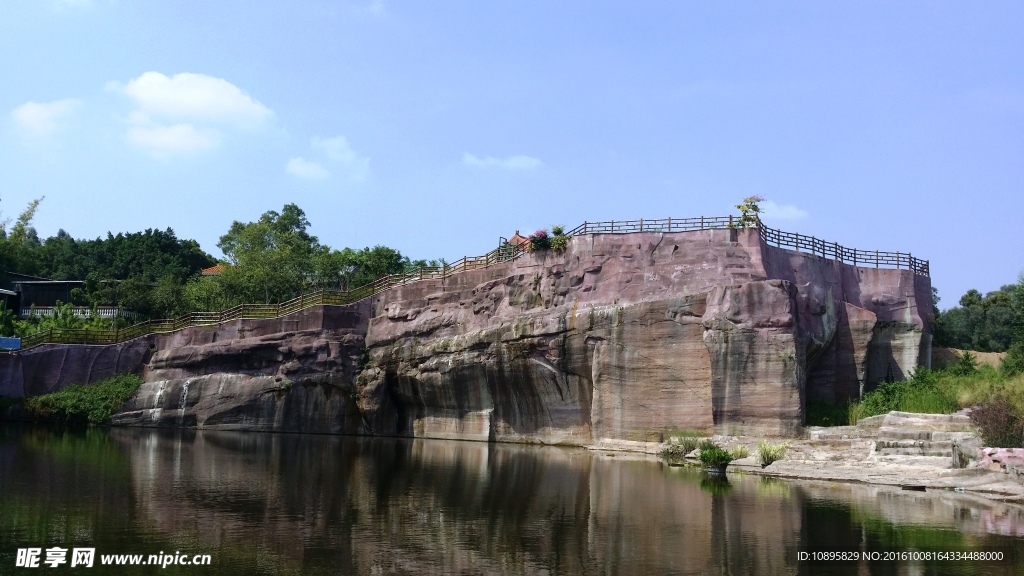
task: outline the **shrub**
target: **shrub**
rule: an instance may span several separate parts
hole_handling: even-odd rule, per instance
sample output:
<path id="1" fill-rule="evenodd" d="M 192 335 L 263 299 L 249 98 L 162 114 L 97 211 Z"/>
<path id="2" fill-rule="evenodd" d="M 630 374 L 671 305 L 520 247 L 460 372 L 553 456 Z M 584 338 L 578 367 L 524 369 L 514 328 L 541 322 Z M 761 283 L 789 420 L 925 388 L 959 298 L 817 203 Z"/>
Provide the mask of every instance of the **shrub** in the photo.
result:
<path id="1" fill-rule="evenodd" d="M 681 437 L 678 445 L 688 454 L 694 450 L 699 446 L 701 442 L 701 438 L 685 436 Z"/>
<path id="2" fill-rule="evenodd" d="M 1018 374 L 1024 374 L 1024 340 L 1013 343 L 1002 360 L 1000 368 L 1004 376 L 1011 377 Z"/>
<path id="3" fill-rule="evenodd" d="M 958 401 L 955 394 L 948 392 L 946 388 L 938 386 L 940 373 L 924 368 L 920 368 L 906 380 L 882 384 L 875 390 L 866 394 L 861 402 L 850 406 L 850 423 L 854 423 L 861 418 L 890 412 L 894 410 L 921 413 L 952 413 L 959 409 Z"/>
<path id="4" fill-rule="evenodd" d="M 762 467 L 767 466 L 774 462 L 783 458 L 789 447 L 789 442 L 785 442 L 778 444 L 772 444 L 763 439 L 759 444 L 758 449 L 759 460 Z"/>
<path id="5" fill-rule="evenodd" d="M 541 250 L 550 248 L 550 238 L 547 231 L 542 229 L 536 231 L 528 237 L 529 241 L 529 247 L 531 251 Z"/>
<path id="6" fill-rule="evenodd" d="M 959 376 L 967 376 L 976 373 L 978 370 L 978 361 L 976 356 L 970 351 L 963 351 L 958 356 L 958 362 L 948 370 L 953 374 Z"/>
<path id="7" fill-rule="evenodd" d="M 565 235 L 556 235 L 550 239 L 550 246 L 552 250 L 559 251 L 563 251 L 567 248 L 569 237 Z"/>
<path id="8" fill-rule="evenodd" d="M 559 225 L 553 225 L 551 231 L 553 236 L 562 236 L 565 234 L 564 229 L 564 227 Z"/>
<path id="9" fill-rule="evenodd" d="M 979 429 L 982 438 L 987 446 L 1009 448 L 1024 447 L 1024 418 L 1005 395 L 1000 394 L 992 397 L 972 410 L 970 414 L 971 420 Z"/>
<path id="10" fill-rule="evenodd" d="M 727 451 L 717 446 L 713 448 L 701 449 L 698 458 L 701 463 L 705 466 L 719 466 L 728 464 L 735 458 Z"/>
<path id="11" fill-rule="evenodd" d="M 710 439 L 705 438 L 699 442 L 698 446 L 702 451 L 706 450 L 715 449 L 720 447 Z"/>
<path id="12" fill-rule="evenodd" d="M 61 422 L 73 424 L 103 424 L 115 413 L 135 394 L 142 382 L 142 377 L 132 374 L 121 374 L 109 379 L 86 385 L 72 385 L 54 393 L 29 398 L 25 400 L 25 406 L 29 412 L 39 418 L 54 419 Z"/>
<path id="13" fill-rule="evenodd" d="M 689 454 L 693 449 L 687 450 L 686 447 L 680 444 L 674 444 L 667 447 L 660 453 L 661 457 L 670 463 L 679 463 L 683 461 L 687 454 Z"/>
<path id="14" fill-rule="evenodd" d="M 745 446 L 735 446 L 730 452 L 734 460 L 737 460 L 745 458 L 749 456 L 749 448 Z"/>

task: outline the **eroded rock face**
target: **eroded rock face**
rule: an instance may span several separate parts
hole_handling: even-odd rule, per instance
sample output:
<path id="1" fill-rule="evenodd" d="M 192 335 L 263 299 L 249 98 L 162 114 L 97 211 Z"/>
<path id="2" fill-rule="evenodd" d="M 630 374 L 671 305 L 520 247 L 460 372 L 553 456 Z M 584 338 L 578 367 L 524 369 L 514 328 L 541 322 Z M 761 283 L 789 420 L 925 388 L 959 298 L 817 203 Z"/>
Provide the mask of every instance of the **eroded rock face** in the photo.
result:
<path id="1" fill-rule="evenodd" d="M 755 230 L 719 230 L 667 234 L 589 235 L 572 238 L 565 252 L 544 251 L 491 267 L 397 287 L 351 306 L 319 307 L 274 320 L 248 320 L 154 337 L 140 345 L 145 383 L 138 396 L 115 421 L 120 424 L 324 432 L 591 445 L 604 439 L 658 440 L 667 428 L 684 428 L 724 434 L 789 435 L 801 430 L 806 401 L 844 401 L 871 389 L 884 379 L 899 379 L 929 359 L 931 295 L 929 280 L 908 271 L 859 268 L 820 257 L 765 246 Z M 0 374 L 13 369 L 0 361 Z"/>
<path id="2" fill-rule="evenodd" d="M 87 384 L 112 377 L 120 373 L 141 371 L 150 357 L 154 342 L 150 336 L 108 346 L 91 346 L 43 345 L 24 352 L 0 355 L 0 396 L 14 397 L 35 396 L 53 392 L 72 384 Z"/>
<path id="3" fill-rule="evenodd" d="M 931 309 L 929 281 L 908 271 L 860 269 L 823 258 L 764 246 L 754 230 L 720 230 L 670 234 L 592 235 L 573 238 L 566 253 L 543 252 L 500 266 L 463 273 L 444 282 L 419 282 L 376 296 L 367 337 L 370 365 L 357 387 L 368 432 L 485 439 L 588 443 L 604 438 L 647 439 L 672 426 L 735 434 L 792 434 L 800 428 L 806 400 L 838 401 L 857 396 L 886 378 L 898 378 L 917 365 L 928 345 L 929 320 L 917 311 Z"/>
<path id="4" fill-rule="evenodd" d="M 157 337 L 157 348 L 144 370 L 144 382 L 138 393 L 111 422 L 117 425 L 191 427 L 214 429 L 333 433 L 357 433 L 361 427 L 353 383 L 362 352 L 369 304 L 365 302 L 345 307 L 318 307 L 281 318 L 266 320 L 242 320 L 215 327 L 199 327 Z"/>

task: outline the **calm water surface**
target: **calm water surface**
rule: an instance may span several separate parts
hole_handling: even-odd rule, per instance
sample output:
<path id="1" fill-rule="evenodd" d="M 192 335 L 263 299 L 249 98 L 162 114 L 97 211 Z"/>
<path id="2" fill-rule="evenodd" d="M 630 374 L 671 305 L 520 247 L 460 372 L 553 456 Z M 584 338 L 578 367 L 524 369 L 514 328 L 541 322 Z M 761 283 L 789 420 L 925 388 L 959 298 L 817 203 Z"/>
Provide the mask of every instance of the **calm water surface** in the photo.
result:
<path id="1" fill-rule="evenodd" d="M 0 574 L 430 574 L 1024 574 L 1024 508 L 953 493 L 918 493 L 858 485 L 790 482 L 731 474 L 728 484 L 710 483 L 694 471 L 665 467 L 658 462 L 596 454 L 584 450 L 463 442 L 215 432 L 178 432 L 132 429 L 67 432 L 38 428 L 0 427 Z M 15 568 L 18 547 L 95 547 L 97 556 L 107 554 L 210 553 L 213 565 L 204 567 Z M 995 550 L 1014 558 L 1001 562 L 799 562 L 799 552 L 840 550 L 889 552 L 920 550 Z"/>

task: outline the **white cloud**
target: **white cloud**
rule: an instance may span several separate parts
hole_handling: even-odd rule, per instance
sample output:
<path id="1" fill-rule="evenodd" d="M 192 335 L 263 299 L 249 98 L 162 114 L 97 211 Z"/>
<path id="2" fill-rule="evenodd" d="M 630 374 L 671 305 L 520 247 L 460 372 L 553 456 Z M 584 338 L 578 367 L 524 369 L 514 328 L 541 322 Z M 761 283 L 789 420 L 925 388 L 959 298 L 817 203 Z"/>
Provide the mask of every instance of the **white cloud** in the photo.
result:
<path id="1" fill-rule="evenodd" d="M 83 104 L 78 100 L 69 98 L 48 103 L 39 103 L 32 101 L 26 103 L 14 109 L 10 115 L 24 134 L 35 137 L 42 137 L 54 133 L 60 126 L 60 122 Z"/>
<path id="2" fill-rule="evenodd" d="M 256 128 L 273 114 L 267 107 L 247 95 L 235 85 L 223 79 L 196 73 L 180 73 L 169 77 L 159 72 L 149 71 L 123 85 L 117 82 L 107 82 L 106 89 L 124 94 L 131 99 L 137 108 L 129 114 L 129 127 L 125 137 L 128 142 L 162 158 L 177 154 L 213 149 L 219 146 L 223 137 L 222 128 Z"/>
<path id="3" fill-rule="evenodd" d="M 260 123 L 271 115 L 271 111 L 266 107 L 246 94 L 235 85 L 221 78 L 191 73 L 180 73 L 169 77 L 159 72 L 149 71 L 130 81 L 122 87 L 116 84 L 108 84 L 108 88 L 117 88 L 134 101 L 140 111 L 150 116 L 250 127 Z"/>
<path id="4" fill-rule="evenodd" d="M 369 176 L 369 158 L 358 155 L 352 148 L 344 136 L 338 136 L 333 138 L 323 139 L 315 136 L 311 141 L 311 147 L 322 154 L 335 163 L 340 170 L 351 180 L 358 182 L 363 181 Z"/>
<path id="5" fill-rule="evenodd" d="M 463 164 L 470 166 L 486 168 L 499 168 L 513 170 L 533 170 L 542 166 L 541 160 L 533 157 L 522 155 L 511 156 L 503 159 L 488 157 L 481 158 L 469 153 L 464 153 L 463 158 Z"/>
<path id="6" fill-rule="evenodd" d="M 793 205 L 781 205 L 769 200 L 768 200 L 761 203 L 761 214 L 763 218 L 781 220 L 793 220 L 802 219 L 808 216 L 808 212 Z"/>
<path id="7" fill-rule="evenodd" d="M 311 180 L 323 180 L 330 177 L 330 172 L 319 164 L 300 157 L 293 157 L 288 162 L 286 166 L 287 172 L 300 178 Z"/>
<path id="8" fill-rule="evenodd" d="M 152 122 L 144 115 L 140 113 L 134 113 L 131 118 L 132 123 L 126 134 L 126 140 L 131 144 L 147 150 L 156 157 L 166 158 L 172 155 L 212 149 L 219 145 L 220 136 L 217 131 L 206 129 L 199 129 L 188 123 L 182 123 L 166 126 Z"/>

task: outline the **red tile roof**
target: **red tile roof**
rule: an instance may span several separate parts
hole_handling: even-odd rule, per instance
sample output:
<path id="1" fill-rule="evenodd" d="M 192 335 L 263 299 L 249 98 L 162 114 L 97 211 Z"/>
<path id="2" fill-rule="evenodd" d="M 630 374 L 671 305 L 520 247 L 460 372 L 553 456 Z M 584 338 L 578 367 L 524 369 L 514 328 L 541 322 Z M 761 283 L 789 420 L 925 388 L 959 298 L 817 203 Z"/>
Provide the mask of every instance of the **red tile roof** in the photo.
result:
<path id="1" fill-rule="evenodd" d="M 522 246 L 525 244 L 529 244 L 530 241 L 529 238 L 520 235 L 519 230 L 516 230 L 514 235 L 508 240 L 508 243 L 517 246 Z"/>

